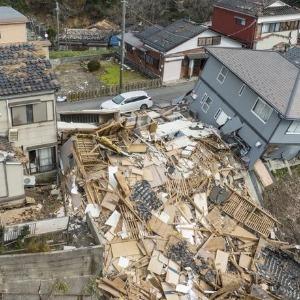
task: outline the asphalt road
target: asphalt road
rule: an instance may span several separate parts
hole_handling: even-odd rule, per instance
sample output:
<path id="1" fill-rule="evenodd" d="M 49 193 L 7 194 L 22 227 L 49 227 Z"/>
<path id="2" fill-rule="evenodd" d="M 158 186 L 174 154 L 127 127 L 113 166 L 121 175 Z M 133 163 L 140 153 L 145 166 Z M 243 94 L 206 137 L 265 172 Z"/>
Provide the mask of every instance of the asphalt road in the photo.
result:
<path id="1" fill-rule="evenodd" d="M 153 101 L 156 105 L 163 105 L 170 102 L 174 99 L 185 94 L 189 91 L 192 90 L 195 84 L 195 81 L 189 81 L 175 85 L 170 86 L 166 86 L 159 88 L 155 89 L 147 90 L 147 93 L 152 97 Z M 113 98 L 109 96 L 110 97 L 103 97 L 85 100 L 74 102 L 57 102 L 57 113 L 65 111 L 90 110 L 91 109 L 99 109 L 101 103 L 106 100 Z"/>

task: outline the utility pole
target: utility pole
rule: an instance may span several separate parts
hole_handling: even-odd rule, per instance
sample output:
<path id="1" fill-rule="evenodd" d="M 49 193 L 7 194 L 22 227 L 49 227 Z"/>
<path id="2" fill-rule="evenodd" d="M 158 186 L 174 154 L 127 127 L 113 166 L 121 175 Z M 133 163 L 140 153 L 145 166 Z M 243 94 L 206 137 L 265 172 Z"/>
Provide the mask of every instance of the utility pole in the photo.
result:
<path id="1" fill-rule="evenodd" d="M 126 0 L 121 0 L 122 10 L 122 24 L 121 41 L 121 55 L 120 72 L 120 92 L 122 92 L 123 88 L 123 78 L 124 62 L 124 58 L 125 50 L 124 45 L 125 45 L 124 41 L 125 29 L 125 20 L 126 10 Z"/>
<path id="2" fill-rule="evenodd" d="M 57 27 L 57 49 L 58 51 L 60 47 L 59 40 L 59 30 L 60 26 L 59 21 L 59 16 L 60 10 L 58 1 L 56 1 L 56 11 Z"/>

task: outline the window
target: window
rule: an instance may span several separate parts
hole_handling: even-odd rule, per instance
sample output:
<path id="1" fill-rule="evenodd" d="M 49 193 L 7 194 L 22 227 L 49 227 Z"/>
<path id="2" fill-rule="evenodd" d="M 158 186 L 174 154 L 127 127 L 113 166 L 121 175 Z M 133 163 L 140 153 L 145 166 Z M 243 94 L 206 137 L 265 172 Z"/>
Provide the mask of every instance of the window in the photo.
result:
<path id="1" fill-rule="evenodd" d="M 263 23 L 262 29 L 262 33 L 275 32 L 279 32 L 280 30 L 280 23 L 265 23 L 264 25 Z"/>
<path id="2" fill-rule="evenodd" d="M 140 59 L 145 60 L 145 53 L 142 51 L 138 49 L 136 51 L 139 58 L 142 58 Z"/>
<path id="3" fill-rule="evenodd" d="M 288 21 L 286 22 L 268 23 L 264 23 L 262 27 L 262 33 L 276 32 L 283 31 L 294 30 L 298 29 L 299 23 L 298 21 Z"/>
<path id="4" fill-rule="evenodd" d="M 288 128 L 286 133 L 291 134 L 300 134 L 300 121 L 293 121 Z"/>
<path id="5" fill-rule="evenodd" d="M 223 83 L 228 73 L 228 69 L 225 67 L 223 65 L 218 75 L 217 80 L 221 83 Z"/>
<path id="6" fill-rule="evenodd" d="M 207 96 L 206 92 L 201 99 L 200 103 L 203 103 L 207 97 Z"/>
<path id="7" fill-rule="evenodd" d="M 125 47 L 126 51 L 131 52 L 133 52 L 133 46 L 129 44 L 125 43 Z"/>
<path id="8" fill-rule="evenodd" d="M 213 101 L 212 100 L 210 97 L 206 97 L 206 98 L 202 106 L 202 110 L 206 113 L 210 107 Z"/>
<path id="9" fill-rule="evenodd" d="M 252 110 L 255 115 L 264 122 L 267 122 L 272 113 L 273 109 L 264 101 L 262 99 L 258 98 Z"/>
<path id="10" fill-rule="evenodd" d="M 56 168 L 56 158 L 55 147 L 49 147 L 51 148 L 46 148 L 31 150 L 29 152 L 29 164 L 30 174 L 36 173 L 40 173 L 50 171 Z"/>
<path id="11" fill-rule="evenodd" d="M 222 110 L 221 109 L 220 107 L 214 116 L 214 119 L 217 119 L 220 115 Z"/>
<path id="12" fill-rule="evenodd" d="M 208 37 L 198 38 L 198 46 L 213 45 L 219 45 L 221 41 L 221 36 L 216 36 L 212 37 Z"/>
<path id="13" fill-rule="evenodd" d="M 158 69 L 159 64 L 159 60 L 147 54 L 146 53 L 145 60 L 146 62 L 151 65 Z"/>
<path id="14" fill-rule="evenodd" d="M 11 107 L 12 123 L 13 126 L 36 123 L 39 122 L 48 121 L 47 114 L 47 102 L 40 102 L 42 103 L 24 105 L 22 106 L 17 106 Z"/>
<path id="15" fill-rule="evenodd" d="M 288 21 L 286 22 L 281 22 L 280 25 L 280 31 L 283 31 L 294 30 L 298 29 L 299 23 L 298 21 Z"/>
<path id="16" fill-rule="evenodd" d="M 244 26 L 246 25 L 246 19 L 238 17 L 235 17 L 235 23 L 239 25 Z"/>
<path id="17" fill-rule="evenodd" d="M 243 84 L 238 94 L 240 95 L 238 96 L 241 96 L 246 86 L 247 85 Z"/>

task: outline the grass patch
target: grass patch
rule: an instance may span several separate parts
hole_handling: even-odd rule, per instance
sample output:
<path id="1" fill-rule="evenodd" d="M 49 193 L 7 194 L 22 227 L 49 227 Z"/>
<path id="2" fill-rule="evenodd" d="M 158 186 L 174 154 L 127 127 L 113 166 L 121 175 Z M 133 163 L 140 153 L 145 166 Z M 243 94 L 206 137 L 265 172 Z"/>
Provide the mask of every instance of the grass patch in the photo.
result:
<path id="1" fill-rule="evenodd" d="M 109 86 L 112 86 L 119 85 L 120 81 L 120 65 L 116 63 L 113 63 L 105 61 L 101 61 L 101 70 L 99 76 L 98 74 L 99 81 Z M 146 80 L 146 78 L 142 76 L 137 72 L 136 71 L 124 70 L 123 73 L 123 80 L 124 84 L 143 81 L 144 80 Z"/>
<path id="2" fill-rule="evenodd" d="M 103 49 L 105 50 L 94 50 L 76 51 L 69 50 L 65 51 L 50 51 L 49 55 L 50 59 L 53 59 L 67 57 L 76 57 L 92 55 L 100 55 L 109 53 L 113 53 L 112 52 L 111 50 L 107 50 Z"/>
<path id="3" fill-rule="evenodd" d="M 287 168 L 283 168 L 281 169 L 273 170 L 271 171 L 274 177 L 278 179 L 281 179 L 285 177 L 288 173 L 288 169 Z"/>

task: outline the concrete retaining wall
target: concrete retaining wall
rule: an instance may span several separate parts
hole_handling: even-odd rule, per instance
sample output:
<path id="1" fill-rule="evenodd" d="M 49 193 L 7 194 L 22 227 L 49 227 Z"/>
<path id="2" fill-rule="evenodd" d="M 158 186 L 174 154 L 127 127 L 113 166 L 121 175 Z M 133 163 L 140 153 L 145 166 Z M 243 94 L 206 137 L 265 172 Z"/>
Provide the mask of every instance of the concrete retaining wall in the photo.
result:
<path id="1" fill-rule="evenodd" d="M 3 299 L 23 299 L 21 300 L 30 299 L 36 300 L 49 299 L 49 293 L 53 284 L 57 278 L 62 280 L 67 283 L 69 290 L 66 294 L 54 299 L 63 299 L 67 300 L 76 299 L 81 295 L 84 288 L 91 277 L 100 276 L 102 271 L 103 257 L 103 246 L 92 246 L 94 247 L 83 248 L 67 251 L 61 251 L 46 253 L 27 254 L 15 255 L 4 255 L 0 256 L 0 296 L 3 292 Z M 83 299 L 92 299 L 84 297 Z M 22 298 L 18 298 L 20 294 Z M 39 297 L 43 295 L 46 297 Z"/>

